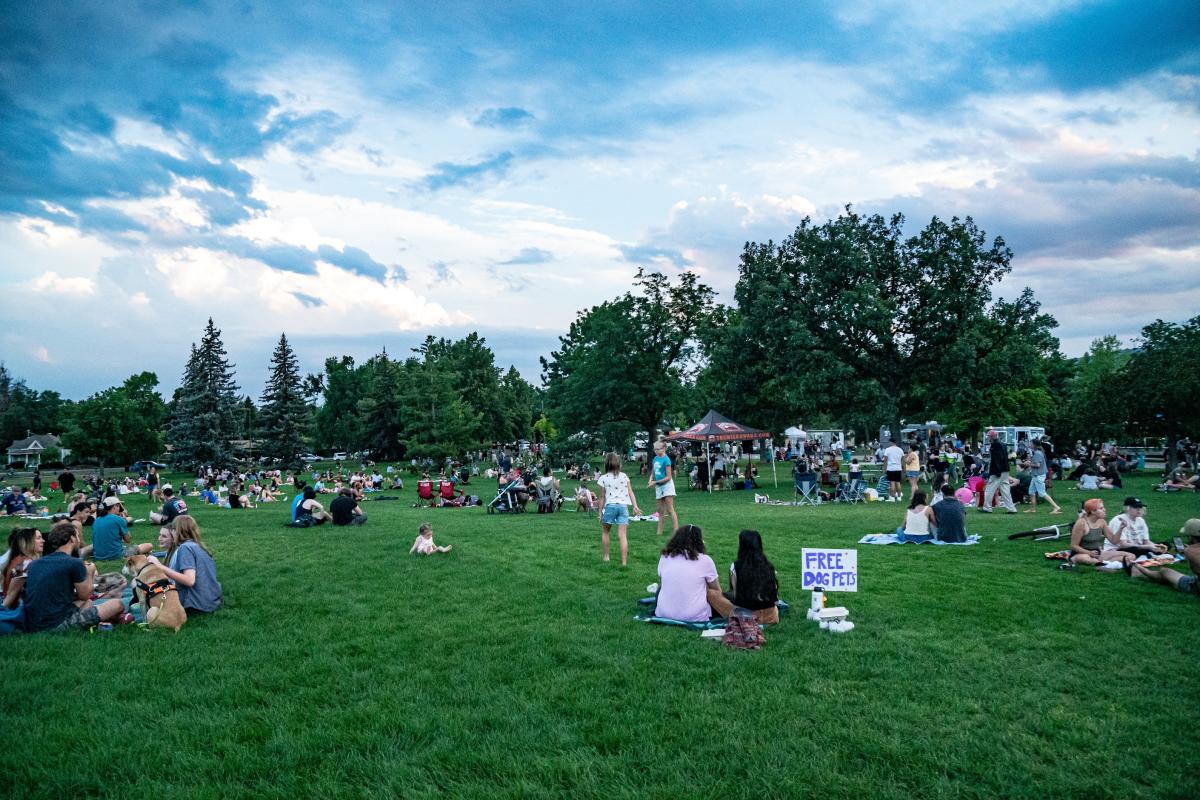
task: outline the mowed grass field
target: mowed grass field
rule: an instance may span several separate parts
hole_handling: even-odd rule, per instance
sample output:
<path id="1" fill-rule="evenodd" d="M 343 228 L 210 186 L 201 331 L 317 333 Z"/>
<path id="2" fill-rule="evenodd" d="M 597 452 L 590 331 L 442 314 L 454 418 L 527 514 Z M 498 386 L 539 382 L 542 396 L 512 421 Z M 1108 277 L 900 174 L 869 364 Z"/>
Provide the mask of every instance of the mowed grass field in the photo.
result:
<path id="1" fill-rule="evenodd" d="M 793 611 L 771 630 L 761 652 L 733 651 L 690 631 L 633 621 L 663 544 L 652 523 L 631 523 L 631 566 L 600 562 L 599 525 L 591 514 L 487 516 L 484 509 L 414 509 L 411 485 L 396 502 L 364 502 L 371 521 L 362 529 L 285 528 L 286 503 L 235 512 L 189 502 L 216 559 L 228 607 L 173 634 L 128 627 L 105 633 L 0 638 L 5 756 L 0 782 L 7 797 L 480 797 L 818 797 L 822 798 L 1195 797 L 1200 602 L 1165 588 L 1091 570 L 1060 572 L 1041 555 L 1057 543 L 1006 540 L 1013 531 L 1065 518 L 970 514 L 967 529 L 984 540 L 974 547 L 856 546 L 862 534 L 894 528 L 904 516 L 896 503 L 804 508 L 755 506 L 749 492 L 681 493 L 680 521 L 699 524 L 722 574 L 734 557 L 740 528 L 760 529 Z M 804 618 L 800 554 L 803 546 L 859 547 L 859 593 L 828 595 L 850 609 L 855 631 L 831 635 Z M 1169 542 L 1186 518 L 1200 515 L 1200 495 L 1151 493 L 1149 478 L 1131 478 L 1126 491 L 1102 493 L 1114 515 L 1127 491 L 1145 499 L 1152 536 Z M 453 553 L 425 558 L 407 554 L 420 522 L 428 520 Z M 1058 486 L 1055 497 L 1068 509 L 1089 495 Z M 477 478 L 471 490 L 490 500 L 493 484 Z M 135 525 L 136 540 L 153 541 L 155 528 Z M 142 497 L 130 503 L 135 515 L 145 517 L 150 504 Z M 632 477 L 647 514 L 653 496 Z"/>

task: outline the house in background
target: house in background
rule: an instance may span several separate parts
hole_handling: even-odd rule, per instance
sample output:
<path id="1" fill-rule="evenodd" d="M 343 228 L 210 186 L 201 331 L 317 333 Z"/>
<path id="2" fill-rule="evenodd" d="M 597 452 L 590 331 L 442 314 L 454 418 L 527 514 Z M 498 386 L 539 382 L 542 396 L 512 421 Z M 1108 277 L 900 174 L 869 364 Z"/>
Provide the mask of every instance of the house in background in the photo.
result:
<path id="1" fill-rule="evenodd" d="M 45 434 L 37 435 L 27 432 L 28 436 L 23 439 L 13 441 L 7 450 L 7 466 L 18 464 L 28 468 L 40 466 L 44 452 L 51 447 L 58 448 L 61 460 L 65 461 L 70 454 L 70 450 L 61 448 L 59 437 L 52 434 Z"/>

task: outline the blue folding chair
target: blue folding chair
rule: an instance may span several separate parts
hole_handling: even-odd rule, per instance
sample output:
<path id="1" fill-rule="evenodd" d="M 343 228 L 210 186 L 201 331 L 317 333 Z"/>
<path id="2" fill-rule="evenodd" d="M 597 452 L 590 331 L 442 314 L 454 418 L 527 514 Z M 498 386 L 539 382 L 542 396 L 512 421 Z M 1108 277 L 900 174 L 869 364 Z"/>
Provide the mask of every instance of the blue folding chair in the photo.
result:
<path id="1" fill-rule="evenodd" d="M 853 479 L 838 485 L 837 501 L 852 503 L 864 502 L 865 481 L 861 479 Z"/>
<path id="2" fill-rule="evenodd" d="M 816 473 L 799 473 L 794 475 L 796 495 L 798 499 L 798 505 L 804 505 L 806 504 L 814 506 L 820 505 L 822 501 L 819 493 L 817 477 Z"/>

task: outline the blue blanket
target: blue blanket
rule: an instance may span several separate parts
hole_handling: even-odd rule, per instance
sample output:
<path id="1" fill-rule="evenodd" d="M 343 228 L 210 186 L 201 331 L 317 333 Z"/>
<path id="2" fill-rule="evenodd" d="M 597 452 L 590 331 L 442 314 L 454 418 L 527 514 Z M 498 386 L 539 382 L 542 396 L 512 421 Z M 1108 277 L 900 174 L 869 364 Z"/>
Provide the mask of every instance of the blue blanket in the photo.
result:
<path id="1" fill-rule="evenodd" d="M 863 537 L 858 543 L 865 544 L 885 545 L 911 543 L 909 542 L 901 542 L 895 534 L 884 534 L 871 534 Z M 932 540 L 927 544 L 947 546 L 965 546 L 977 544 L 980 540 L 979 535 L 969 535 L 966 541 L 962 542 L 948 542 Z"/>

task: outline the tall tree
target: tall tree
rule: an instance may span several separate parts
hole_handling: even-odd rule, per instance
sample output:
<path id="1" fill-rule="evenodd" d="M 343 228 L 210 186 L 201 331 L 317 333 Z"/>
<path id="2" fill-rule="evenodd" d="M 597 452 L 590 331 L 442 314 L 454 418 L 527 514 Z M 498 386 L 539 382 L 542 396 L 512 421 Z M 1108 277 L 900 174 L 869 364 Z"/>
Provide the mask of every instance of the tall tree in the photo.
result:
<path id="1" fill-rule="evenodd" d="M 1067 385 L 1059 423 L 1055 426 L 1057 434 L 1072 439 L 1091 439 L 1105 441 L 1125 432 L 1129 409 L 1124 392 L 1118 389 L 1123 369 L 1130 357 L 1115 336 L 1106 336 L 1093 341 L 1088 351 L 1076 361 L 1073 376 Z"/>
<path id="2" fill-rule="evenodd" d="M 480 424 L 479 415 L 463 399 L 459 393 L 452 375 L 436 365 L 423 365 L 414 357 L 405 362 L 401 396 L 401 416 L 403 428 L 403 441 L 407 454 L 418 458 L 429 457 L 440 463 L 444 458 L 457 456 L 482 444 L 476 436 Z"/>
<path id="3" fill-rule="evenodd" d="M 314 416 L 313 435 L 314 446 L 319 451 L 356 450 L 361 449 L 362 435 L 358 404 L 363 399 L 366 380 L 366 369 L 356 368 L 354 359 L 348 355 L 337 358 L 327 358 L 325 362 L 323 403 Z"/>
<path id="4" fill-rule="evenodd" d="M 363 364 L 366 378 L 363 396 L 358 402 L 362 446 L 371 452 L 373 458 L 384 460 L 398 459 L 404 456 L 405 449 L 401 439 L 402 426 L 400 389 L 401 367 L 389 357 L 385 347 L 380 353 Z"/>
<path id="5" fill-rule="evenodd" d="M 694 380 L 725 310 L 715 303 L 713 290 L 699 281 L 694 273 L 684 271 L 674 285 L 662 273 L 638 270 L 634 291 L 581 312 L 548 360 L 542 359 L 546 399 L 555 423 L 565 431 L 597 431 L 606 425 L 619 422 L 633 423 L 654 435 L 671 406 L 679 401 L 684 384 Z"/>
<path id="6" fill-rule="evenodd" d="M 1196 355 L 1200 350 L 1200 315 L 1180 324 L 1158 320 L 1143 328 L 1137 348 L 1125 366 L 1120 388 L 1128 404 L 1130 421 L 1136 429 L 1148 434 L 1165 437 L 1167 443 L 1168 467 L 1174 469 L 1176 462 L 1176 444 L 1180 438 L 1200 429 L 1200 360 Z"/>
<path id="7" fill-rule="evenodd" d="M 970 218 L 945 222 L 936 217 L 916 235 L 904 238 L 904 217 L 861 216 L 848 207 L 842 215 L 819 226 L 807 219 L 780 245 L 748 243 L 743 251 L 737 293 L 741 318 L 753 324 L 739 334 L 755 379 L 792 402 L 817 401 L 835 416 L 862 410 L 886 416 L 893 431 L 898 432 L 901 414 L 920 406 L 921 387 L 973 370 L 984 359 L 1018 335 L 1017 322 L 992 314 L 993 327 L 985 333 L 992 286 L 1010 270 L 1011 252 L 999 236 L 990 243 Z M 762 350 L 776 347 L 779 358 Z"/>
<path id="8" fill-rule="evenodd" d="M 298 360 L 284 333 L 280 339 L 272 355 L 269 376 L 261 398 L 262 406 L 259 413 L 258 426 L 263 442 L 262 448 L 264 457 L 279 459 L 282 465 L 289 469 L 297 468 L 301 464 L 300 457 L 306 450 L 305 434 L 309 424 L 309 411 L 299 370 Z"/>
<path id="9" fill-rule="evenodd" d="M 179 467 L 190 467 L 200 464 L 225 464 L 232 456 L 231 441 L 236 435 L 238 398 L 233 365 L 229 362 L 220 332 L 210 317 L 198 347 L 193 345 L 180 388 L 176 393 L 169 437 L 173 448 L 172 458 Z"/>
<path id="10" fill-rule="evenodd" d="M 95 461 L 103 465 L 128 464 L 137 459 L 158 458 L 162 450 L 162 426 L 166 416 L 166 407 L 156 388 L 159 381 L 153 372 L 143 372 L 126 379 L 122 385 L 95 394 L 75 405 L 65 426 L 62 442 L 79 458 Z"/>

